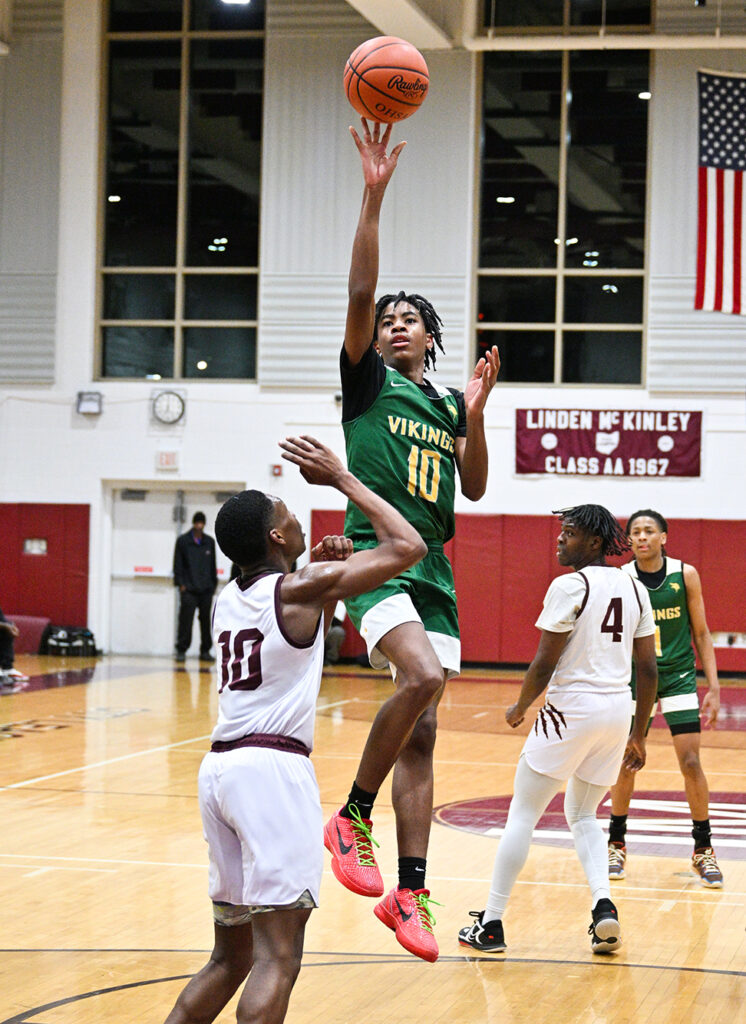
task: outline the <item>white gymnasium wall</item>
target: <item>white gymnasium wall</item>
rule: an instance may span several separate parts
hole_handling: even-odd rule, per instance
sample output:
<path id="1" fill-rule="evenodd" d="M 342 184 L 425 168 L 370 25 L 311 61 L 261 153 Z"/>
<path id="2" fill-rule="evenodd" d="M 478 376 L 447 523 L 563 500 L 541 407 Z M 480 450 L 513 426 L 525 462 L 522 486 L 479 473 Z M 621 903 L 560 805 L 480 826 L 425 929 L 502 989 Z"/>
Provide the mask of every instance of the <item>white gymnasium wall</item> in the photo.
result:
<path id="1" fill-rule="evenodd" d="M 350 47 L 372 32 L 328 34 L 323 44 L 287 32 L 269 35 L 264 159 L 260 368 L 272 385 L 181 382 L 187 397 L 186 421 L 173 429 L 155 427 L 149 413 L 152 384 L 93 380 L 97 209 L 99 25 L 88 0 L 65 0 L 62 88 L 47 94 L 49 112 L 61 107 L 58 256 L 45 238 L 38 238 L 31 263 L 58 270 L 55 377 L 52 385 L 0 385 L 0 502 L 87 502 L 91 507 L 89 622 L 100 643 L 108 644 L 111 603 L 112 535 L 112 489 L 124 485 L 209 490 L 231 483 L 261 487 L 283 498 L 309 528 L 311 507 L 342 507 L 335 493 L 308 487 L 290 466 L 281 478 L 271 476 L 270 465 L 280 462 L 276 442 L 288 433 L 309 432 L 342 450 L 335 364 L 343 323 L 347 264 L 360 198 L 359 167 L 345 126 L 352 120 L 341 92 L 341 66 Z M 458 498 L 459 512 L 543 514 L 562 505 L 589 500 L 606 504 L 621 516 L 639 506 L 656 505 L 669 517 L 743 518 L 744 511 L 744 453 L 743 378 L 733 377 L 737 395 L 651 393 L 644 389 L 497 387 L 486 414 L 492 472 L 486 497 L 476 506 Z M 475 56 L 456 52 L 428 55 L 433 73 L 432 92 L 421 112 L 395 132 L 409 141 L 388 196 L 383 221 L 382 284 L 411 280 L 442 305 L 448 322 L 447 350 L 439 380 L 464 384 L 469 356 L 474 167 L 477 158 L 472 97 Z M 547 406 L 566 408 L 704 409 L 702 477 L 694 480 L 640 481 L 567 477 L 518 478 L 514 475 L 513 428 L 516 407 Z M 677 261 L 690 231 L 675 218 L 667 226 L 670 242 L 658 237 L 651 248 L 656 276 L 686 274 Z M 668 92 L 657 86 L 653 106 L 662 121 L 691 116 L 691 104 L 674 82 Z M 93 387 L 104 394 L 104 414 L 91 420 L 74 413 L 75 392 Z M 656 143 L 651 192 L 655 204 L 664 203 L 672 168 Z M 11 181 L 3 177 L 0 207 L 20 202 L 25 166 L 19 165 Z M 155 456 L 161 448 L 178 452 L 178 471 L 156 471 Z M 12 131 L 33 141 L 36 126 L 20 117 Z M 707 386 L 706 365 L 691 378 L 692 386 Z M 280 369 L 293 379 L 293 389 L 284 388 Z M 10 128 L 4 120 L 0 140 Z"/>

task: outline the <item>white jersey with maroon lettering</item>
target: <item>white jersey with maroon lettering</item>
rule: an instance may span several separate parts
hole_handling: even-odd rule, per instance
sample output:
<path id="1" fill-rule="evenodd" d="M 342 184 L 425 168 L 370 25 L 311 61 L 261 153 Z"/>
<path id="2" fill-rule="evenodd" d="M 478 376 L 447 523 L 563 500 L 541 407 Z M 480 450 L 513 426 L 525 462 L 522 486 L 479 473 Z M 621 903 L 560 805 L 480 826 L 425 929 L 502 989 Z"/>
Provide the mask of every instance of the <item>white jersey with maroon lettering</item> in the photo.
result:
<path id="1" fill-rule="evenodd" d="M 253 733 L 275 734 L 299 740 L 310 750 L 313 744 L 315 708 L 323 669 L 324 643 L 322 615 L 313 638 L 304 644 L 298 644 L 289 637 L 284 626 L 280 601 L 281 573 L 268 573 L 247 581 L 235 580 L 226 586 L 217 599 L 213 616 L 213 637 L 217 652 L 217 669 L 219 700 L 218 719 L 212 735 L 212 742 L 236 740 Z"/>
<path id="2" fill-rule="evenodd" d="M 612 566 L 588 566 L 582 570 L 556 578 L 549 587 L 537 626 L 550 632 L 570 634 L 549 683 L 544 706 L 540 708 L 522 752 L 529 766 L 538 773 L 563 781 L 575 776 L 589 784 L 607 787 L 616 781 L 626 745 L 633 707 L 629 684 L 633 639 L 655 633 L 651 604 L 643 586 Z"/>
<path id="3" fill-rule="evenodd" d="M 544 607 L 536 623 L 538 628 L 552 632 L 570 632 L 569 637 L 548 685 L 547 698 L 556 692 L 603 692 L 624 691 L 629 686 L 633 639 L 654 634 L 655 628 L 650 601 L 645 587 L 615 567 L 595 565 L 557 578 L 551 583 L 544 600 Z"/>

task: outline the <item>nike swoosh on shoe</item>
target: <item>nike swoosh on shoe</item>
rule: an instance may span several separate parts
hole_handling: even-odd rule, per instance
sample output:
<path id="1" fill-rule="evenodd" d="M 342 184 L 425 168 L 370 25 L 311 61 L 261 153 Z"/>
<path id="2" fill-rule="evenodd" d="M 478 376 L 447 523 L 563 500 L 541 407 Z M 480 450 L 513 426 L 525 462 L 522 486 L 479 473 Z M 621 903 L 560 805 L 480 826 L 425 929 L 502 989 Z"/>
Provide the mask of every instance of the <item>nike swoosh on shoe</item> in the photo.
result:
<path id="1" fill-rule="evenodd" d="M 343 855 L 347 855 L 353 848 L 353 844 L 345 844 L 343 840 L 337 822 L 336 828 L 339 846 L 340 850 Z"/>
<path id="2" fill-rule="evenodd" d="M 394 902 L 395 902 L 403 921 L 407 922 L 413 915 L 414 911 L 412 912 L 406 913 L 401 906 L 397 898 L 394 895 Z"/>

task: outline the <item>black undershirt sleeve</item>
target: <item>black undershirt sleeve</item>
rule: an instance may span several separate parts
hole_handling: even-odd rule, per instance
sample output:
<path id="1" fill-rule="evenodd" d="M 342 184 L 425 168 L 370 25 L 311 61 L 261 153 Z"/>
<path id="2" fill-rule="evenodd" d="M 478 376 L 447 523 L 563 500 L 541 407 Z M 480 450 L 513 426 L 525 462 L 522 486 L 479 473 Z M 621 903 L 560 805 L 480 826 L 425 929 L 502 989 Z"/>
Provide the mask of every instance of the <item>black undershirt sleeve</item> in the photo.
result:
<path id="1" fill-rule="evenodd" d="M 382 389 L 386 375 L 384 363 L 372 343 L 356 366 L 351 366 L 346 352 L 343 346 L 340 355 L 340 372 L 342 388 L 342 423 L 349 422 L 364 414 L 373 403 Z"/>

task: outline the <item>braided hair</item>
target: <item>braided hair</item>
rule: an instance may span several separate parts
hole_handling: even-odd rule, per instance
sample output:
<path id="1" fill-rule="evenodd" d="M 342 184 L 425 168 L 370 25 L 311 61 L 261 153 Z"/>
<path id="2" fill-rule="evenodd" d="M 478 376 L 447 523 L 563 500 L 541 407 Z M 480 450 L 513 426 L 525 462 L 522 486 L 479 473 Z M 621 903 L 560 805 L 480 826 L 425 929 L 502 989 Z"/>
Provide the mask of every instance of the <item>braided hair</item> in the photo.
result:
<path id="1" fill-rule="evenodd" d="M 629 545 L 626 534 L 617 520 L 605 507 L 594 504 L 585 504 L 558 510 L 553 510 L 552 514 L 557 516 L 561 519 L 571 519 L 575 524 L 593 535 L 600 537 L 602 544 L 601 555 L 622 555 L 628 551 Z"/>
<path id="2" fill-rule="evenodd" d="M 441 334 L 442 320 L 429 301 L 418 294 L 407 294 L 402 290 L 397 295 L 390 294 L 381 296 L 376 303 L 375 309 L 373 341 L 377 339 L 379 321 L 385 309 L 392 303 L 395 307 L 402 302 L 408 303 L 418 311 L 422 318 L 426 333 L 432 334 L 435 344 L 444 353 Z M 435 347 L 425 350 L 425 369 L 435 369 L 436 356 Z"/>
<path id="3" fill-rule="evenodd" d="M 242 568 L 250 566 L 258 562 L 267 554 L 267 536 L 272 524 L 274 507 L 272 500 L 264 493 L 255 489 L 241 492 L 228 499 L 220 509 L 215 521 L 215 533 L 218 544 L 225 555 L 233 562 Z"/>

